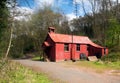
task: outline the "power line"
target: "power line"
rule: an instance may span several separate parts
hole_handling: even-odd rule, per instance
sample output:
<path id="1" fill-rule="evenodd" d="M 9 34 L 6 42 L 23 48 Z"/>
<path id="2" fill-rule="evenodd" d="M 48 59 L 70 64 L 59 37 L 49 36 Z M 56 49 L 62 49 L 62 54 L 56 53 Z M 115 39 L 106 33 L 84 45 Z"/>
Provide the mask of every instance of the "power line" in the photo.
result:
<path id="1" fill-rule="evenodd" d="M 75 13 L 77 19 L 78 16 L 78 3 L 75 1 L 77 0 L 74 1 L 75 5 Z"/>
<path id="2" fill-rule="evenodd" d="M 33 9 L 32 8 L 29 2 L 27 1 L 29 0 L 25 0 L 25 1 L 29 7 L 29 8 Z"/>

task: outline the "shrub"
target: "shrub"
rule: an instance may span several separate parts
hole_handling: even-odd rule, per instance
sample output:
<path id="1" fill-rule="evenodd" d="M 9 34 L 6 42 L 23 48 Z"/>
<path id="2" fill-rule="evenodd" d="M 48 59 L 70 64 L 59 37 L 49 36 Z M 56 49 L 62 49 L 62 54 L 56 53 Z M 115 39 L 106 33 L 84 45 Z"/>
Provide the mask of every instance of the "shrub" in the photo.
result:
<path id="1" fill-rule="evenodd" d="M 50 81 L 47 76 L 42 73 L 38 73 L 33 71 L 33 70 L 27 68 L 15 62 L 9 60 L 7 61 L 0 60 L 0 83 L 51 83 L 51 79 Z"/>
<path id="2" fill-rule="evenodd" d="M 107 55 L 102 57 L 101 60 L 106 61 L 114 62 L 119 61 L 120 61 L 120 53 L 111 53 Z"/>

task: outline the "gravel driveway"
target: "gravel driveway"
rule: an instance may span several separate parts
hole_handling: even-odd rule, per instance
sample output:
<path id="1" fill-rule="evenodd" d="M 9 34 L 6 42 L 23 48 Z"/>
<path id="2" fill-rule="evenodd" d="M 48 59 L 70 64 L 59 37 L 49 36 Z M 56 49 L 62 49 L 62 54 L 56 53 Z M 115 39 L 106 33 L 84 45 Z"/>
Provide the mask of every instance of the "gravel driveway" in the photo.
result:
<path id="1" fill-rule="evenodd" d="M 55 79 L 58 79 L 65 82 L 66 83 L 120 83 L 120 78 L 118 77 L 106 75 L 101 74 L 97 74 L 89 72 L 83 71 L 79 69 L 71 67 L 65 67 L 65 66 L 60 63 L 62 62 L 56 62 L 58 63 L 54 62 L 43 62 L 39 61 L 23 60 L 14 60 L 20 63 L 25 66 L 27 66 L 35 70 L 44 72 L 51 77 Z M 57 83 L 61 83 L 63 82 L 59 82 Z"/>

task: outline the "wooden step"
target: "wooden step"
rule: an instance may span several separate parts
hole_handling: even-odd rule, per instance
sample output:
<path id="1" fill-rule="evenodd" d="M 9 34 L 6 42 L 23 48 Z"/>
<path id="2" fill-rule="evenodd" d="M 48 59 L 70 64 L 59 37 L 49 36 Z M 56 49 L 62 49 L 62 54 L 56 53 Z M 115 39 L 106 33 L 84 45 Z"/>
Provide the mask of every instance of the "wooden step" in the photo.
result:
<path id="1" fill-rule="evenodd" d="M 42 56 L 44 57 L 44 61 L 49 62 L 50 62 L 50 61 L 47 55 Z"/>
<path id="2" fill-rule="evenodd" d="M 89 56 L 88 59 L 90 61 L 98 61 L 97 57 L 95 56 Z"/>
<path id="3" fill-rule="evenodd" d="M 50 61 L 47 57 L 45 60 L 46 62 L 50 62 Z"/>

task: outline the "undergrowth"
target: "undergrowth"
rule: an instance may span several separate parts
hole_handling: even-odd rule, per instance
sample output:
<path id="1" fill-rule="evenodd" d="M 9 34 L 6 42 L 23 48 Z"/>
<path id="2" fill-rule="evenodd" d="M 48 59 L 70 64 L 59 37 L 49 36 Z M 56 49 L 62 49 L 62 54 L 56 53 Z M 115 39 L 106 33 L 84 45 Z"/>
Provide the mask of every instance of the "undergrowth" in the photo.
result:
<path id="1" fill-rule="evenodd" d="M 51 79 L 50 81 L 47 76 L 42 73 L 38 73 L 33 71 L 32 70 L 27 68 L 23 66 L 18 63 L 8 60 L 9 61 L 4 61 L 0 60 L 0 83 L 51 83 Z"/>
<path id="2" fill-rule="evenodd" d="M 117 53 L 111 53 L 101 58 L 101 60 L 107 62 L 105 61 L 114 62 L 120 61 L 120 53 L 119 52 Z"/>

